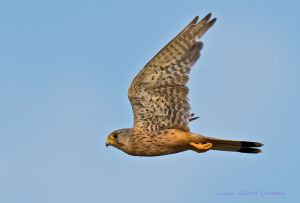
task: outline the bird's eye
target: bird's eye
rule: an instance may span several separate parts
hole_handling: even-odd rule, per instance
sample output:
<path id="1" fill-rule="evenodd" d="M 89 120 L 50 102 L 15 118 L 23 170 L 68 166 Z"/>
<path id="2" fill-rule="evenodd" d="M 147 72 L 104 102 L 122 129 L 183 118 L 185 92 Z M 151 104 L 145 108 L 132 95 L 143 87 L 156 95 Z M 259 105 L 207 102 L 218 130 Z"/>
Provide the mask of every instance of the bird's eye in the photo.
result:
<path id="1" fill-rule="evenodd" d="M 114 134 L 113 136 L 114 138 L 118 138 L 118 134 Z"/>

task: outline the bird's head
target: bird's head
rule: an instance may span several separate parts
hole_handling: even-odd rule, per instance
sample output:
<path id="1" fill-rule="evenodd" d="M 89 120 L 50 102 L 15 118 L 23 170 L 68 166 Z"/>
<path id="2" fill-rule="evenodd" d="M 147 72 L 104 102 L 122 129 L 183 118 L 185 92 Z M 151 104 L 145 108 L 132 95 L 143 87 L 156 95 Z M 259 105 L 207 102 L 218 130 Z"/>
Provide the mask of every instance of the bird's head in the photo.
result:
<path id="1" fill-rule="evenodd" d="M 107 136 L 106 143 L 106 147 L 110 146 L 110 145 L 115 147 L 124 151 L 128 145 L 129 140 L 130 140 L 132 129 L 127 128 L 125 129 L 121 129 L 114 131 Z"/>

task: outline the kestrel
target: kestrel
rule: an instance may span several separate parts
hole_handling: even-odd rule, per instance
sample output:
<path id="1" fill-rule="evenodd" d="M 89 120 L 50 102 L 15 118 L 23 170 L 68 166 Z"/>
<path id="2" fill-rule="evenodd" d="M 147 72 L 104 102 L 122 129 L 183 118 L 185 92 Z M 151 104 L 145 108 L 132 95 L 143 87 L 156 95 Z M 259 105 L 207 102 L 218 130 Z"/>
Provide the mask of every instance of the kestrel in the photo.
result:
<path id="1" fill-rule="evenodd" d="M 214 150 L 229 151 L 247 153 L 260 153 L 261 149 L 256 148 L 264 145 L 256 142 L 226 140 L 204 136 L 200 134 L 190 132 L 188 125 L 190 121 L 197 119 L 190 112 L 190 108 L 189 101 L 187 97 L 189 90 L 186 85 L 189 79 L 188 75 L 193 64 L 199 59 L 203 44 L 199 39 L 216 22 L 216 18 L 210 20 L 212 14 L 209 14 L 199 21 L 197 15 L 181 32 L 151 59 L 137 75 L 134 79 L 128 91 L 128 95 L 134 115 L 134 127 L 117 130 L 108 135 L 106 142 L 106 146 L 112 145 L 130 155 L 139 156 L 158 156 L 182 152 L 188 150 L 192 150 L 199 153 Z"/>

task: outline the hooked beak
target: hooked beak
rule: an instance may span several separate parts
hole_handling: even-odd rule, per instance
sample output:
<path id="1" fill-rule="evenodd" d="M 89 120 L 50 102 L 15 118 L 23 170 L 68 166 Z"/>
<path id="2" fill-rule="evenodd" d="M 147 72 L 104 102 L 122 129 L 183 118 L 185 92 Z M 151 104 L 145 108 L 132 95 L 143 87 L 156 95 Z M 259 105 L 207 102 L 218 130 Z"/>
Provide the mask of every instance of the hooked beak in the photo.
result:
<path id="1" fill-rule="evenodd" d="M 106 147 L 107 147 L 113 144 L 114 144 L 114 139 L 110 136 L 109 135 L 106 141 L 106 145 L 105 143 Z"/>

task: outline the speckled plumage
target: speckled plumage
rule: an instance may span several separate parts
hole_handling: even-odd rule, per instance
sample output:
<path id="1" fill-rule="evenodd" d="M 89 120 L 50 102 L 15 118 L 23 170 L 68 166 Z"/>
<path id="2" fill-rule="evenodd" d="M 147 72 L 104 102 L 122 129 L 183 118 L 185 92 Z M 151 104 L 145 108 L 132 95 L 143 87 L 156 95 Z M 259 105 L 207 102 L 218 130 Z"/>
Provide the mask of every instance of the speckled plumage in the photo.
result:
<path id="1" fill-rule="evenodd" d="M 191 21 L 181 32 L 147 63 L 134 79 L 128 91 L 128 96 L 131 103 L 134 116 L 134 127 L 131 129 L 123 129 L 115 131 L 108 136 L 107 141 L 108 145 L 112 145 L 131 155 L 146 156 L 155 156 L 175 153 L 191 149 L 198 152 L 204 152 L 210 149 L 234 151 L 240 150 L 241 146 L 240 141 L 228 141 L 227 146 L 220 147 L 218 139 L 205 137 L 200 135 L 191 133 L 188 126 L 189 122 L 193 119 L 190 112 L 190 105 L 187 97 L 189 90 L 186 85 L 188 81 L 190 70 L 193 65 L 199 58 L 203 43 L 197 40 L 216 22 L 215 18 L 210 20 L 211 14 L 209 14 L 198 22 L 198 16 Z M 260 146 L 258 142 L 254 147 Z"/>

